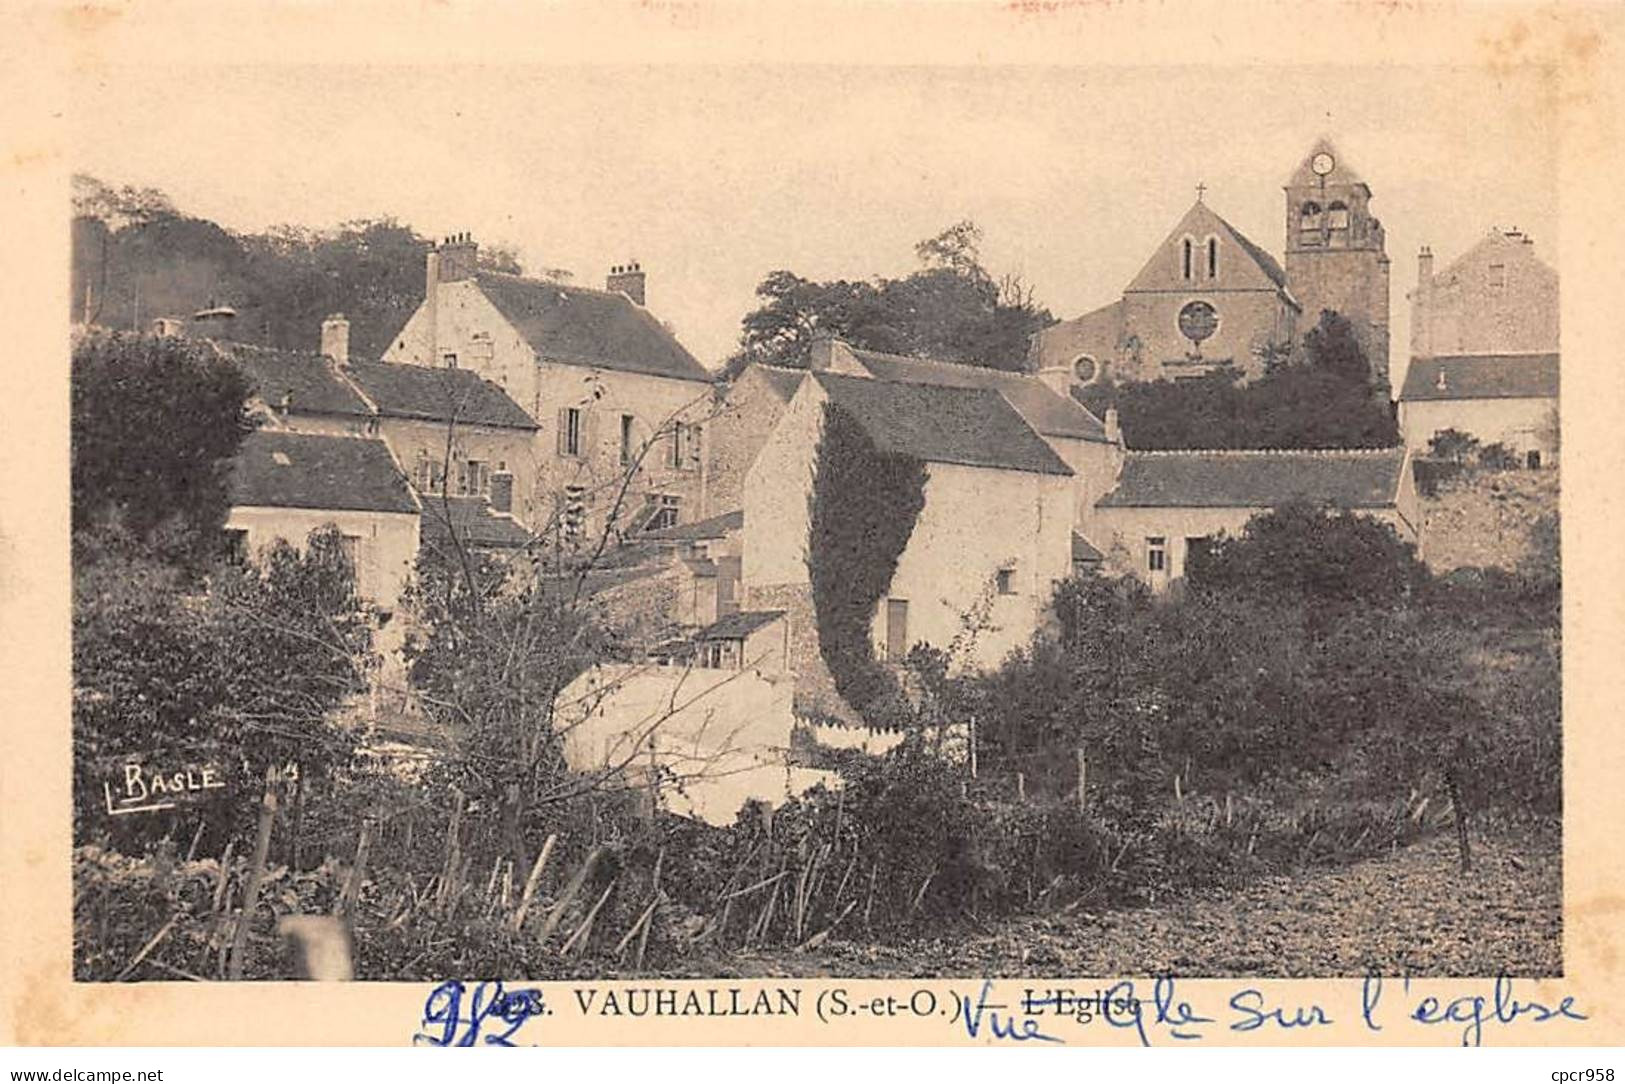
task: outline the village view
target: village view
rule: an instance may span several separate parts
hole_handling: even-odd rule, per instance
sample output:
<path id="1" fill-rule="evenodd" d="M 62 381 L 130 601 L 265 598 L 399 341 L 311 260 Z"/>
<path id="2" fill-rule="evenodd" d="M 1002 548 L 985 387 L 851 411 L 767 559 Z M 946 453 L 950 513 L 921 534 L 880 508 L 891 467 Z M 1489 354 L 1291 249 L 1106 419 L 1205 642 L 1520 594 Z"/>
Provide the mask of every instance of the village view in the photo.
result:
<path id="1" fill-rule="evenodd" d="M 1161 235 L 1122 236 L 1143 269 L 1088 312 L 1050 312 L 1042 283 L 992 265 L 977 221 L 946 222 L 896 275 L 768 273 L 729 356 L 699 359 L 662 318 L 660 268 L 613 256 L 597 269 L 524 266 L 514 248 L 464 232 L 432 238 L 393 218 L 242 232 L 193 214 L 162 191 L 79 174 L 74 183 L 71 337 L 75 978 L 83 981 L 989 975 L 1553 975 L 1562 972 L 1558 277 L 1537 237 L 1487 220 L 1470 248 L 1389 254 L 1378 177 L 1345 158 L 1335 131 L 1288 161 L 1259 163 L 1256 185 L 1281 190 L 1278 252 L 1247 237 L 1196 175 Z"/>

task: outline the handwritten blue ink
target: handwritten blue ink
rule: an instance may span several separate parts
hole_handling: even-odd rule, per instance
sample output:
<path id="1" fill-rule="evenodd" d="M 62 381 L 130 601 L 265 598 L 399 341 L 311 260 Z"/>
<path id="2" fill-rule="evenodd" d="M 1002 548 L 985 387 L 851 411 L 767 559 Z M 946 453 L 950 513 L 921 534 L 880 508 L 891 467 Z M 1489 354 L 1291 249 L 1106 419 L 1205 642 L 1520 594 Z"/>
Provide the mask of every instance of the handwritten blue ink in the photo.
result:
<path id="1" fill-rule="evenodd" d="M 425 1002 L 422 1025 L 439 1025 L 439 1035 L 420 1032 L 414 1035 L 414 1045 L 471 1047 L 477 1045 L 513 1047 L 512 1037 L 529 1017 L 544 1014 L 547 1010 L 540 990 L 534 988 L 514 991 L 505 991 L 501 982 L 481 982 L 469 1000 L 467 1016 L 462 1012 L 466 985 L 459 980 L 447 980 L 432 990 Z M 507 1024 L 505 1031 L 481 1034 L 482 1024 Z"/>
<path id="2" fill-rule="evenodd" d="M 1308 1006 L 1293 1009 L 1290 1015 L 1282 1008 L 1265 1008 L 1266 1002 L 1262 992 L 1253 988 L 1247 988 L 1232 995 L 1229 1001 L 1230 1008 L 1242 1016 L 1229 1026 L 1232 1031 L 1245 1032 L 1253 1031 L 1272 1023 L 1285 1030 L 1326 1025 L 1332 1023 L 1320 1006 L 1312 1004 Z"/>
<path id="3" fill-rule="evenodd" d="M 1367 976 L 1362 985 L 1361 998 L 1362 1019 L 1366 1027 L 1372 1031 L 1382 1031 L 1382 1026 L 1376 1022 L 1375 1015 L 1382 993 L 1382 977 L 1373 974 Z"/>
<path id="4" fill-rule="evenodd" d="M 1462 1031 L 1462 1046 L 1482 1046 L 1485 1017 L 1486 999 L 1479 995 L 1466 995 L 1441 1004 L 1437 997 L 1423 997 L 1411 1014 L 1411 1019 L 1423 1024 L 1460 1023 L 1465 1025 Z M 1558 1019 L 1583 1021 L 1589 1018 L 1575 1008 L 1573 996 L 1565 996 L 1554 1009 L 1535 1001 L 1520 1002 L 1513 995 L 1511 978 L 1502 974 L 1496 979 L 1489 1005 L 1491 1013 L 1488 1021 L 1509 1025 L 1527 1016 L 1533 1024 Z"/>
<path id="5" fill-rule="evenodd" d="M 1021 1042 L 1036 1040 L 1055 1043 L 1063 1042 L 1061 1038 L 1043 1033 L 1039 1021 L 1031 1016 L 1001 1018 L 999 1010 L 1007 1007 L 1002 1005 L 989 1005 L 987 999 L 993 985 L 991 980 L 984 980 L 974 1006 L 969 995 L 961 996 L 961 1011 L 964 1026 L 969 1037 L 975 1039 L 981 1030 L 985 1013 L 993 1038 Z"/>

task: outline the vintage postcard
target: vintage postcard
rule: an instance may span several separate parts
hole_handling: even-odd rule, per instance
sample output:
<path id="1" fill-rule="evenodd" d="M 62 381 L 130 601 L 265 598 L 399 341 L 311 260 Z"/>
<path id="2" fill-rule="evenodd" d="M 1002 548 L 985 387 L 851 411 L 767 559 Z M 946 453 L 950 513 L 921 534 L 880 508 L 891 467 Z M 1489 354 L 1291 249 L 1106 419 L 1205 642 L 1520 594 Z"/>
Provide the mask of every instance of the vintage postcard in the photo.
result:
<path id="1" fill-rule="evenodd" d="M 1618 298 L 1619 12 L 1575 5 L 904 3 L 744 6 L 706 1 L 625 5 L 34 5 L 9 14 L 7 322 L 20 337 L 7 396 L 0 592 L 10 733 L 3 796 L 6 1034 L 18 1045 L 1598 1045 L 1621 1041 L 1622 908 L 1617 670 L 1621 649 Z"/>

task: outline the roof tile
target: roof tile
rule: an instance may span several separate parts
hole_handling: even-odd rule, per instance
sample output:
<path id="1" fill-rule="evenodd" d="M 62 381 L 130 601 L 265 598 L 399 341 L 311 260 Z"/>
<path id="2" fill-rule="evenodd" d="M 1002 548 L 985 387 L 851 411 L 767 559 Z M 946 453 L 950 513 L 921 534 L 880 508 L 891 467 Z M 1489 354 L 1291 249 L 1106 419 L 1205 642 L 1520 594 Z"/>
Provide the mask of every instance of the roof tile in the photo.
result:
<path id="1" fill-rule="evenodd" d="M 832 402 L 849 413 L 884 452 L 910 454 L 922 460 L 1055 475 L 1072 475 L 1072 471 L 999 392 L 988 388 L 947 386 L 888 381 L 821 371 L 813 374 Z"/>
<path id="2" fill-rule="evenodd" d="M 386 445 L 381 440 L 261 430 L 246 436 L 232 464 L 227 492 L 232 505 L 241 506 L 416 513 L 419 507 L 403 475 L 398 471 Z"/>
<path id="3" fill-rule="evenodd" d="M 712 376 L 651 313 L 621 294 L 491 272 L 479 272 L 475 278 L 480 289 L 529 344 L 540 359 L 710 383 Z"/>
<path id="4" fill-rule="evenodd" d="M 1116 487 L 1098 502 L 1099 507 L 1167 507 L 1270 508 L 1298 498 L 1350 508 L 1389 507 L 1396 498 L 1405 460 L 1402 448 L 1372 451 L 1192 451 L 1127 453 Z"/>

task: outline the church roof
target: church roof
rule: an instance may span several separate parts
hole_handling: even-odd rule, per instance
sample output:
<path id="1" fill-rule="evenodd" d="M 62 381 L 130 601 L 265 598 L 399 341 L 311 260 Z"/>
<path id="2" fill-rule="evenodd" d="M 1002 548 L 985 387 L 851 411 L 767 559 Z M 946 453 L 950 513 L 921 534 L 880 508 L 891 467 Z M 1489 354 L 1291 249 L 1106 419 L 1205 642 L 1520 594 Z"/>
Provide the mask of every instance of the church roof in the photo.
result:
<path id="1" fill-rule="evenodd" d="M 998 391 L 982 387 L 960 387 L 891 381 L 819 371 L 812 374 L 832 403 L 849 413 L 883 452 L 908 454 L 925 461 L 1056 475 L 1072 475 L 1071 470 Z"/>
<path id="2" fill-rule="evenodd" d="M 1069 396 L 1062 397 L 1034 375 L 929 359 L 907 357 L 850 347 L 850 352 L 878 380 L 925 384 L 962 388 L 981 388 L 999 392 L 1034 430 L 1046 436 L 1105 441 L 1104 426 L 1084 406 Z"/>
<path id="3" fill-rule="evenodd" d="M 1200 245 L 1209 234 L 1227 242 L 1246 257 L 1239 266 L 1229 253 L 1221 252 L 1219 280 L 1225 289 L 1286 289 L 1287 282 L 1284 270 L 1272 256 L 1211 209 L 1204 201 L 1198 199 L 1174 227 L 1126 289 L 1125 293 L 1174 290 L 1192 290 L 1215 285 L 1205 278 L 1189 279 L 1184 278 L 1178 242 L 1187 235 Z"/>
<path id="4" fill-rule="evenodd" d="M 1365 187 L 1365 182 L 1350 167 L 1342 156 L 1325 136 L 1319 138 L 1302 160 L 1287 182 L 1287 187 L 1319 187 L 1323 184 L 1328 187 L 1356 185 Z M 1315 157 L 1321 153 L 1329 154 L 1333 160 L 1333 170 L 1323 179 L 1314 172 L 1312 164 Z"/>
<path id="5" fill-rule="evenodd" d="M 231 465 L 228 486 L 229 501 L 235 506 L 418 513 L 419 505 L 382 440 L 261 430 L 247 435 Z"/>
<path id="6" fill-rule="evenodd" d="M 1299 498 L 1348 508 L 1382 508 L 1395 504 L 1406 460 L 1404 449 L 1378 450 L 1292 451 L 1167 451 L 1127 453 L 1116 487 L 1096 504 L 1103 508 L 1153 507 L 1270 508 Z"/>
<path id="7" fill-rule="evenodd" d="M 1555 353 L 1511 355 L 1441 356 L 1411 359 L 1400 399 L 1405 401 L 1517 398 L 1557 398 L 1559 393 L 1559 355 Z"/>
<path id="8" fill-rule="evenodd" d="M 477 286 L 533 349 L 539 359 L 709 383 L 713 377 L 657 318 L 622 294 L 481 270 L 476 275 Z"/>

